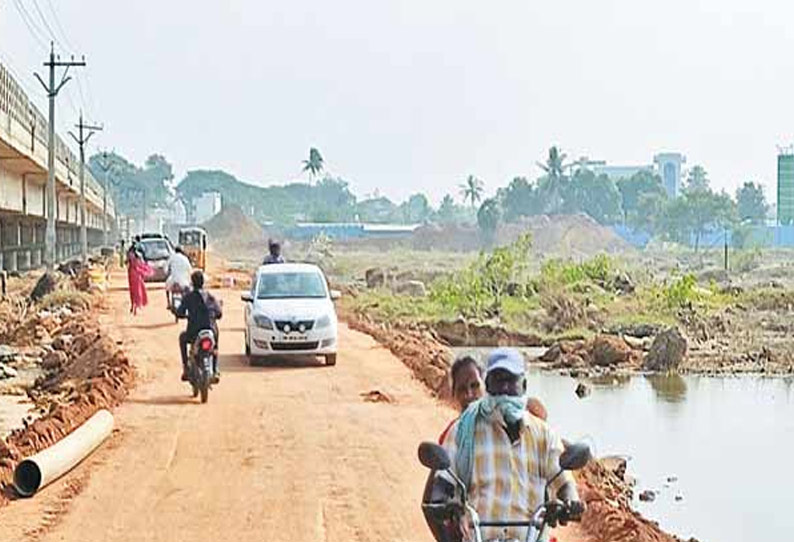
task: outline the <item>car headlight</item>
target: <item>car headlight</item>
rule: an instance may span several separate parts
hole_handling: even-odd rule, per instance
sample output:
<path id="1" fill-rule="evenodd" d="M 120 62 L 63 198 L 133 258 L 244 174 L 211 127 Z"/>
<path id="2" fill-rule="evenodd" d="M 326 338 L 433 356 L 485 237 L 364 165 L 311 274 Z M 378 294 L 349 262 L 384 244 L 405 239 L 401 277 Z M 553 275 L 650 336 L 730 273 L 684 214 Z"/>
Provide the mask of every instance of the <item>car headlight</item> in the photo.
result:
<path id="1" fill-rule="evenodd" d="M 328 328 L 331 324 L 331 319 L 329 315 L 324 315 L 316 321 L 315 327 L 318 329 Z"/>
<path id="2" fill-rule="evenodd" d="M 253 319 L 257 327 L 267 330 L 273 330 L 274 328 L 273 321 L 266 316 L 262 315 L 255 315 Z"/>

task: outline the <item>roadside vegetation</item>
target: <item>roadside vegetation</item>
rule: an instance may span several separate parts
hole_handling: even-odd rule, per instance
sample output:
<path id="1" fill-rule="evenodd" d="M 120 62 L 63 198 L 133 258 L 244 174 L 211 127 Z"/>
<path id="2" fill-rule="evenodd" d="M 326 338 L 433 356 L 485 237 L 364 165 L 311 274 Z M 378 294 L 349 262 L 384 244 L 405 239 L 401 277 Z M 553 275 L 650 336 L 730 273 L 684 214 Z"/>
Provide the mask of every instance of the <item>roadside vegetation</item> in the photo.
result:
<path id="1" fill-rule="evenodd" d="M 678 265 L 665 272 L 647 270 L 641 263 L 602 254 L 579 261 L 560 259 L 539 260 L 533 253 L 531 236 L 525 234 L 514 243 L 485 252 L 456 268 L 451 268 L 428 284 L 426 295 L 415 296 L 399 294 L 388 283 L 372 288 L 358 288 L 344 300 L 346 308 L 384 322 L 427 323 L 462 318 L 470 321 L 491 323 L 513 331 L 536 334 L 548 338 L 576 336 L 588 337 L 605 330 L 619 331 L 642 325 L 665 326 L 689 323 L 707 318 L 728 308 L 794 307 L 794 294 L 788 289 L 756 287 L 747 289 L 729 286 L 705 274 L 699 279 L 695 271 L 681 271 Z M 744 269 L 747 260 L 759 257 L 754 251 L 736 252 L 735 262 Z"/>

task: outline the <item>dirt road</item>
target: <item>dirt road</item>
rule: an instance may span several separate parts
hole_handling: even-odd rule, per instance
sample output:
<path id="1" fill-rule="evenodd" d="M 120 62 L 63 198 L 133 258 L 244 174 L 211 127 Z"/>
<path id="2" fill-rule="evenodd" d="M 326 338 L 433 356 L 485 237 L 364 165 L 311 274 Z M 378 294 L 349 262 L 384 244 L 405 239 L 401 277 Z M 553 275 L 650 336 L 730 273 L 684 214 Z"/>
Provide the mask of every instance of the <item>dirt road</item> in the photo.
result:
<path id="1" fill-rule="evenodd" d="M 426 541 L 430 539 L 417 504 L 425 473 L 415 460 L 418 441 L 436 436 L 454 413 L 436 402 L 398 360 L 368 337 L 341 326 L 339 364 L 331 369 L 309 363 L 250 368 L 243 356 L 242 305 L 236 292 L 222 291 L 226 313 L 221 325 L 222 383 L 211 392 L 209 405 L 201 405 L 189 397 L 187 385 L 179 381 L 177 336 L 179 328 L 164 308 L 163 292 L 153 290 L 151 305 L 135 318 L 127 313 L 127 293 L 120 289 L 110 293 L 110 312 L 103 317 L 134 362 L 143 380 L 131 397 L 116 413 L 118 432 L 107 445 L 69 475 L 28 501 L 16 501 L 0 512 L 0 541 L 32 540 L 82 542 L 199 541 L 350 541 L 355 540 Z M 395 397 L 395 404 L 365 402 L 360 395 L 376 388 Z"/>

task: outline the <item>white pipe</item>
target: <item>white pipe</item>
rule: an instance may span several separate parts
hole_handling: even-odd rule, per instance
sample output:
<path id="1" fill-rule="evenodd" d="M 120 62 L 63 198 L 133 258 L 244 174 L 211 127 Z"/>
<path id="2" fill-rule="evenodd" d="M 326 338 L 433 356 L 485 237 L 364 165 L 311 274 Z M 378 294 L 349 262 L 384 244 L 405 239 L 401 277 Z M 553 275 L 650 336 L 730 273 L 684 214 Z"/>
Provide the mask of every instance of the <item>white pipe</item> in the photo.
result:
<path id="1" fill-rule="evenodd" d="M 114 421 L 112 414 L 107 410 L 100 410 L 73 432 L 52 446 L 24 460 L 17 465 L 14 474 L 14 486 L 19 495 L 26 497 L 32 496 L 40 489 L 69 471 L 78 464 L 104 441 L 112 432 Z"/>

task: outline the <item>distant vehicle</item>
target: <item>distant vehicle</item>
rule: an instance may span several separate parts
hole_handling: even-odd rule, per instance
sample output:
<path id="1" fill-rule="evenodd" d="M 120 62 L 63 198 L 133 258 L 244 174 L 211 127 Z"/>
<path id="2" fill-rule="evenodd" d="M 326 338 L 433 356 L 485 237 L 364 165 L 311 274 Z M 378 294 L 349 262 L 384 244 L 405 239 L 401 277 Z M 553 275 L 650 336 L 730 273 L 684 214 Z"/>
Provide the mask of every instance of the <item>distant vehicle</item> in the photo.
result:
<path id="1" fill-rule="evenodd" d="M 150 282 L 165 282 L 168 275 L 168 261 L 173 251 L 170 242 L 165 238 L 142 238 L 139 244 L 143 255 L 143 259 L 151 266 L 154 272 L 151 276 L 146 279 Z"/>
<path id="2" fill-rule="evenodd" d="M 339 298 L 340 292 L 329 290 L 327 280 L 321 269 L 315 265 L 286 263 L 278 265 L 264 265 L 259 267 L 255 275 L 251 291 L 240 296 L 245 303 L 245 352 L 252 363 L 255 358 L 293 356 L 323 356 L 327 366 L 336 365 L 338 332 L 337 317 L 333 301 Z"/>
<path id="3" fill-rule="evenodd" d="M 190 260 L 193 267 L 206 271 L 207 234 L 204 229 L 197 227 L 190 228 L 184 228 L 179 231 L 179 244 L 182 248 L 185 254 Z"/>
<path id="4" fill-rule="evenodd" d="M 144 239 L 164 239 L 168 240 L 168 236 L 161 233 L 154 232 L 150 232 L 148 233 L 144 233 L 140 234 L 140 238 L 143 240 Z"/>

